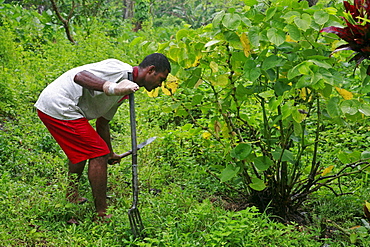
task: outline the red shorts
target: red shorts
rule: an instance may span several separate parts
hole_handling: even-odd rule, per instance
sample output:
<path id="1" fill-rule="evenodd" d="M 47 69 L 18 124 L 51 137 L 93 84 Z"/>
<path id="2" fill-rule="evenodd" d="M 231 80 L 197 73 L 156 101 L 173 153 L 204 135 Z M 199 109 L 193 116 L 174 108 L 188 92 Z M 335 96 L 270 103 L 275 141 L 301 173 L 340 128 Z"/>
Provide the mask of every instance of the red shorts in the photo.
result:
<path id="1" fill-rule="evenodd" d="M 38 115 L 49 131 L 65 153 L 72 164 L 75 164 L 85 160 L 94 158 L 106 155 L 110 153 L 110 151 L 106 143 L 94 129 L 89 123 L 86 118 L 82 118 L 74 120 L 60 120 L 49 116 L 38 110 Z"/>

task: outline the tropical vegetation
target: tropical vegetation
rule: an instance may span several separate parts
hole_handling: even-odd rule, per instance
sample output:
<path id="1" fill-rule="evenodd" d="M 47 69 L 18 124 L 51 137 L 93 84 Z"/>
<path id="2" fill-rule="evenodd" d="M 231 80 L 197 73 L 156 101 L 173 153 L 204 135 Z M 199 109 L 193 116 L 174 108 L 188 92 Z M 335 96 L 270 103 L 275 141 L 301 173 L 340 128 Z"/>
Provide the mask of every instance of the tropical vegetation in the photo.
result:
<path id="1" fill-rule="evenodd" d="M 0 246 L 369 246 L 369 202 L 370 86 L 367 57 L 368 1 L 358 0 L 354 2 L 326 1 L 311 2 L 286 0 L 270 1 L 255 0 L 233 1 L 136 1 L 2 1 L 0 8 L 0 105 Z M 93 223 L 94 207 L 87 175 L 82 178 L 80 189 L 90 201 L 86 204 L 74 205 L 64 200 L 67 181 L 66 157 L 37 117 L 33 104 L 44 87 L 63 72 L 77 66 L 109 58 L 116 58 L 133 65 L 138 64 L 144 56 L 153 52 L 165 53 L 171 61 L 172 71 L 162 87 L 152 92 L 136 92 L 138 138 L 140 142 L 152 136 L 158 136 L 156 141 L 139 151 L 139 172 L 140 186 L 139 205 L 145 228 L 143 238 L 134 238 L 126 215 L 132 201 L 130 158 L 124 158 L 121 163 L 109 166 L 109 212 L 114 215 L 110 224 Z M 130 149 L 129 109 L 124 103 L 111 123 L 113 145 L 118 154 Z"/>

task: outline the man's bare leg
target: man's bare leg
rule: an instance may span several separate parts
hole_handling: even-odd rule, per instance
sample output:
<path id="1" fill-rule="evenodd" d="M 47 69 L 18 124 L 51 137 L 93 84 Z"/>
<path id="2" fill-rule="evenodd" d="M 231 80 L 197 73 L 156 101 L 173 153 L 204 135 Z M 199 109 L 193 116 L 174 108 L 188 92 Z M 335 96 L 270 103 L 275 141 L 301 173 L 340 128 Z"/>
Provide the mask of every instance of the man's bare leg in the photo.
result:
<path id="1" fill-rule="evenodd" d="M 78 187 L 79 181 L 83 172 L 86 162 L 87 161 L 83 161 L 81 162 L 76 164 L 72 164 L 70 160 L 69 163 L 69 173 L 68 171 L 69 184 L 67 190 L 67 199 L 69 202 L 76 203 L 80 203 L 84 201 L 86 201 L 86 199 L 79 196 Z"/>
<path id="2" fill-rule="evenodd" d="M 88 176 L 92 190 L 93 198 L 94 196 L 96 210 L 99 216 L 106 216 L 107 204 L 106 200 L 107 182 L 107 156 L 102 156 L 96 158 L 90 159 L 89 163 L 88 172 Z"/>

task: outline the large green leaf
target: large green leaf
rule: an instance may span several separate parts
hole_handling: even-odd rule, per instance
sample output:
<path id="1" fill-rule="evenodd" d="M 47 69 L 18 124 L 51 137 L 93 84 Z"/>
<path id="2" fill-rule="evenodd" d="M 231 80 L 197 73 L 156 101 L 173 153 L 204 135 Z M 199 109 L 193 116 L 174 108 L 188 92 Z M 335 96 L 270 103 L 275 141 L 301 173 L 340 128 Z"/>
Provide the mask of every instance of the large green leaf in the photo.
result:
<path id="1" fill-rule="evenodd" d="M 233 149 L 230 153 L 231 157 L 235 158 L 239 160 L 243 160 L 247 158 L 250 153 L 251 153 L 252 149 L 251 145 L 247 143 L 241 143 Z"/>
<path id="2" fill-rule="evenodd" d="M 284 105 L 283 105 L 281 109 L 282 113 L 282 118 L 283 120 L 290 116 L 295 108 L 293 106 L 293 102 L 291 101 L 286 102 Z"/>
<path id="3" fill-rule="evenodd" d="M 330 117 L 335 118 L 340 116 L 341 112 L 339 106 L 339 98 L 337 97 L 331 97 L 327 104 L 327 110 Z"/>
<path id="4" fill-rule="evenodd" d="M 314 19 L 317 24 L 322 25 L 326 23 L 329 19 L 329 15 L 326 11 L 320 10 L 318 11 L 316 11 L 313 16 L 314 16 Z"/>
<path id="5" fill-rule="evenodd" d="M 222 23 L 227 29 L 232 30 L 236 30 L 239 26 L 241 22 L 241 17 L 236 13 L 226 13 L 223 18 L 222 21 Z"/>
<path id="6" fill-rule="evenodd" d="M 288 150 L 284 149 L 277 149 L 277 150 L 272 152 L 272 154 L 275 160 L 279 160 L 281 157 L 281 161 L 283 162 L 288 161 L 286 162 L 294 163 L 294 156 L 292 152 Z"/>
<path id="7" fill-rule="evenodd" d="M 225 182 L 231 179 L 236 176 L 238 172 L 240 169 L 240 167 L 237 167 L 231 164 L 229 164 L 221 173 L 220 178 L 221 182 Z"/>
<path id="8" fill-rule="evenodd" d="M 265 156 L 261 156 L 253 159 L 254 164 L 256 168 L 260 171 L 264 171 L 268 169 L 272 164 L 273 166 L 273 162 L 269 157 Z"/>
<path id="9" fill-rule="evenodd" d="M 285 13 L 283 17 L 281 17 L 285 19 L 287 23 L 291 24 L 293 23 L 295 18 L 298 17 L 302 16 L 301 15 L 298 11 L 290 11 L 286 13 Z"/>
<path id="10" fill-rule="evenodd" d="M 302 113 L 302 111 L 298 111 L 301 109 L 294 108 L 296 109 L 292 111 L 292 118 L 296 121 L 294 122 L 300 123 L 306 118 L 306 114 Z"/>
<path id="11" fill-rule="evenodd" d="M 296 85 L 296 87 L 297 89 L 307 87 L 311 85 L 312 83 L 311 76 L 307 75 L 305 75 L 301 77 L 298 81 Z"/>
<path id="12" fill-rule="evenodd" d="M 193 88 L 200 78 L 200 76 L 202 72 L 201 68 L 195 68 L 192 72 L 190 77 L 184 82 L 185 86 L 189 88 Z"/>
<path id="13" fill-rule="evenodd" d="M 370 105 L 366 103 L 362 104 L 359 108 L 359 111 L 362 113 L 366 116 L 370 116 Z"/>
<path id="14" fill-rule="evenodd" d="M 224 32 L 225 41 L 226 39 L 230 44 L 233 47 L 237 49 L 242 50 L 243 48 L 240 38 L 237 33 L 236 33 L 232 31 L 228 31 Z"/>
<path id="15" fill-rule="evenodd" d="M 285 32 L 281 30 L 275 29 L 277 28 L 271 27 L 267 32 L 267 36 L 270 42 L 278 46 L 282 44 L 285 40 Z"/>
<path id="16" fill-rule="evenodd" d="M 258 178 L 252 178 L 252 183 L 249 184 L 250 187 L 255 190 L 260 191 L 264 190 L 266 187 L 266 186 L 263 180 L 262 180 Z"/>
<path id="17" fill-rule="evenodd" d="M 294 18 L 294 22 L 297 26 L 300 29 L 305 31 L 310 28 L 311 22 L 311 16 L 305 13 L 300 17 L 296 17 Z"/>
<path id="18" fill-rule="evenodd" d="M 250 42 L 254 47 L 258 47 L 259 45 L 260 40 L 259 27 L 253 26 L 249 29 L 248 34 L 248 38 Z"/>
<path id="19" fill-rule="evenodd" d="M 296 25 L 289 25 L 291 24 L 287 25 L 286 27 L 291 38 L 292 39 L 296 41 L 299 41 L 301 37 L 301 32 Z"/>
<path id="20" fill-rule="evenodd" d="M 277 10 L 277 7 L 272 7 L 268 9 L 267 8 L 266 14 L 265 21 L 267 21 L 271 19 L 275 14 Z"/>
<path id="21" fill-rule="evenodd" d="M 291 80 L 296 77 L 300 75 L 301 75 L 301 74 L 298 69 L 300 65 L 301 64 L 299 64 L 295 66 L 289 70 L 288 69 L 287 78 L 289 80 Z"/>
<path id="22" fill-rule="evenodd" d="M 265 59 L 264 60 L 262 64 L 262 69 L 267 70 L 271 68 L 278 67 L 276 66 L 280 66 L 282 65 L 281 63 L 283 59 L 275 55 L 272 55 L 270 56 Z"/>
<path id="23" fill-rule="evenodd" d="M 225 14 L 225 11 L 223 10 L 219 12 L 218 12 L 213 19 L 212 24 L 214 28 L 220 28 L 220 25 L 222 21 Z"/>
<path id="24" fill-rule="evenodd" d="M 356 114 L 358 111 L 358 101 L 352 100 L 346 100 L 341 103 L 340 108 L 342 112 L 347 114 L 352 115 Z"/>

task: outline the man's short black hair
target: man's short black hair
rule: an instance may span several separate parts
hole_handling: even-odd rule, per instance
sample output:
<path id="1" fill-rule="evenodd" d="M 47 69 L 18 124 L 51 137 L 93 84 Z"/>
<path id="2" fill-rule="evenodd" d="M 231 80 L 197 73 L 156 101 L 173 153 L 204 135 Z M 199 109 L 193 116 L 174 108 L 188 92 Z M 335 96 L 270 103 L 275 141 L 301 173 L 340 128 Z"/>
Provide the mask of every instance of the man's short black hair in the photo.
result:
<path id="1" fill-rule="evenodd" d="M 170 74 L 171 70 L 171 66 L 166 56 L 160 53 L 154 53 L 145 57 L 143 61 L 139 64 L 139 67 L 144 68 L 153 65 L 155 66 L 155 71 L 159 73 L 164 72 L 165 72 L 167 69 Z"/>

